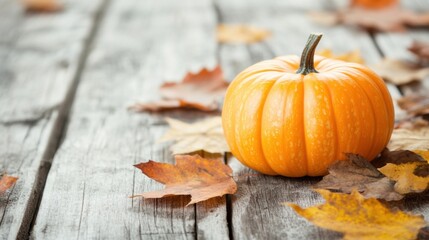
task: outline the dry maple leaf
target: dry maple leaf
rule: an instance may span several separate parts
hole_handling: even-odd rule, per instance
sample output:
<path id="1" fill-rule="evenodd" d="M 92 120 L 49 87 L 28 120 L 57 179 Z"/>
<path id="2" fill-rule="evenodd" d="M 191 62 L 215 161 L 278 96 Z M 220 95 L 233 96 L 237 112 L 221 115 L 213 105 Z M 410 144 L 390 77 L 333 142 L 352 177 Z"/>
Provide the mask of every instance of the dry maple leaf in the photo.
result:
<path id="1" fill-rule="evenodd" d="M 215 197 L 222 196 L 226 194 L 234 194 L 238 188 L 232 177 L 232 170 L 229 166 L 225 165 L 221 159 L 206 159 L 196 155 L 192 156 L 188 155 L 175 155 L 176 165 L 164 163 L 159 163 L 152 161 L 135 165 L 138 168 L 147 176 L 165 185 L 165 189 L 157 191 L 148 192 L 132 196 L 135 197 L 140 196 L 146 198 L 161 198 L 166 196 L 179 195 L 191 195 L 191 200 L 187 205 L 203 201 Z"/>
<path id="2" fill-rule="evenodd" d="M 211 153 L 222 153 L 230 151 L 225 139 L 222 126 L 222 121 L 221 117 L 211 117 L 195 123 L 188 123 L 170 118 L 165 119 L 171 127 L 159 141 L 176 141 L 170 148 L 173 154 L 179 154 L 190 153 L 202 150 L 203 151 Z"/>
<path id="3" fill-rule="evenodd" d="M 400 149 L 409 150 L 429 150 L 429 126 L 416 129 L 394 129 L 389 143 L 387 147 L 391 150 L 396 150 Z"/>
<path id="4" fill-rule="evenodd" d="M 390 179 L 396 181 L 394 188 L 395 188 L 395 191 L 401 194 L 415 193 L 419 193 L 427 190 L 429 185 L 429 163 L 425 160 L 423 161 L 415 161 L 396 163 L 388 163 L 384 166 L 379 169 L 382 173 Z M 427 155 L 429 151 L 420 151 L 420 154 Z"/>
<path id="5" fill-rule="evenodd" d="M 402 199 L 403 195 L 397 193 L 394 189 L 394 182 L 388 179 L 373 166 L 369 162 L 369 161 L 361 156 L 355 154 L 347 153 L 346 156 L 347 156 L 346 160 L 338 161 L 332 164 L 328 169 L 329 173 L 318 183 L 313 187 L 320 189 L 325 189 L 337 191 L 345 193 L 350 193 L 354 190 L 356 190 L 363 194 L 366 198 L 374 198 L 383 199 L 389 201 L 396 201 Z"/>
<path id="6" fill-rule="evenodd" d="M 413 53 L 422 61 L 429 61 L 429 44 L 428 42 L 414 41 L 410 47 L 409 46 L 408 50 Z"/>
<path id="7" fill-rule="evenodd" d="M 252 43 L 259 42 L 264 40 L 271 35 L 270 31 L 262 28 L 259 28 L 242 24 L 233 25 L 225 24 L 220 24 L 217 28 L 217 36 L 218 42 L 223 43 Z"/>
<path id="8" fill-rule="evenodd" d="M 388 31 L 405 31 L 407 26 L 429 26 L 429 13 L 424 13 L 420 14 L 407 10 L 403 9 L 397 4 L 389 4 L 382 7 L 374 9 L 363 7 L 359 4 L 350 6 L 346 9 L 341 9 L 336 12 L 327 12 L 313 13 L 311 18 L 320 23 L 329 25 L 342 24 L 356 26 L 371 30 Z"/>
<path id="9" fill-rule="evenodd" d="M 158 101 L 143 103 L 137 103 L 129 108 L 136 111 L 150 111 L 154 112 L 182 108 L 191 108 L 203 111 L 212 111 L 221 110 L 222 100 L 225 94 L 228 84 L 224 79 L 220 66 L 217 66 L 215 69 L 211 70 L 204 68 L 198 73 L 189 73 L 184 77 L 183 81 L 178 83 L 168 82 L 164 84 L 160 87 L 160 93 L 163 99 Z"/>
<path id="10" fill-rule="evenodd" d="M 406 62 L 401 60 L 389 59 L 386 58 L 376 65 L 371 68 L 376 72 L 385 80 L 397 85 L 402 85 L 414 81 L 419 81 L 423 79 L 429 75 L 429 67 L 422 67 L 418 64 Z"/>
<path id="11" fill-rule="evenodd" d="M 62 9 L 62 5 L 57 2 L 59 1 L 55 0 L 23 0 L 24 5 L 27 11 L 36 12 L 54 12 L 58 11 Z"/>
<path id="12" fill-rule="evenodd" d="M 363 58 L 362 58 L 359 50 L 356 50 L 344 53 L 344 54 L 335 55 L 330 49 L 322 49 L 321 51 L 317 52 L 317 55 L 324 56 L 324 57 L 336 59 L 349 62 L 353 62 L 363 64 L 364 62 Z"/>
<path id="13" fill-rule="evenodd" d="M 9 176 L 5 174 L 5 176 L 4 174 L 0 180 L 0 194 L 2 194 L 6 191 L 12 186 L 14 185 L 18 178 L 16 177 Z"/>
<path id="14" fill-rule="evenodd" d="M 295 204 L 288 203 L 298 214 L 314 224 L 320 227 L 344 233 L 344 239 L 401 239 L 405 240 L 410 239 L 416 239 L 418 233 L 426 224 L 422 216 L 416 216 L 400 211 L 390 210 L 375 198 L 366 199 L 355 190 L 351 194 L 333 193 L 326 190 L 317 190 L 327 202 L 320 205 L 309 207 L 305 209 Z"/>

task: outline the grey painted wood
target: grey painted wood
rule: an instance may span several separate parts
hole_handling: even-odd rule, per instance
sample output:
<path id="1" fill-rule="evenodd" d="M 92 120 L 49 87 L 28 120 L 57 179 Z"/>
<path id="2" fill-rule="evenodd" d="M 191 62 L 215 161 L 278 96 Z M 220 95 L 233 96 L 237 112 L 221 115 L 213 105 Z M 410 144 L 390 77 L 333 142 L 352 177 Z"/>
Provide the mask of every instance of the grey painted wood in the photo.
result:
<path id="1" fill-rule="evenodd" d="M 197 237 L 203 239 L 228 239 L 225 198 L 218 198 L 193 206 L 184 207 L 190 199 L 186 197 L 174 197 L 156 200 L 128 199 L 130 195 L 162 188 L 161 184 L 151 180 L 134 168 L 133 164 L 151 159 L 156 161 L 174 163 L 173 157 L 168 149 L 170 143 L 160 144 L 156 142 L 168 128 L 162 117 L 174 117 L 193 122 L 206 115 L 200 113 L 179 111 L 157 114 L 127 112 L 126 108 L 136 100 L 152 100 L 158 98 L 157 89 L 164 80 L 179 80 L 190 69 L 195 71 L 203 66 L 215 66 L 217 46 L 215 35 L 216 16 L 210 1 L 182 1 L 170 0 L 162 1 L 118 0 L 111 3 L 106 14 L 78 90 L 64 139 L 54 159 L 32 235 L 33 239 L 56 239 L 69 238 L 92 239 L 190 239 Z"/>
<path id="2" fill-rule="evenodd" d="M 100 6 L 100 1 L 63 1 L 68 5 L 64 11 L 53 14 L 25 14 L 19 1 L 7 0 L 0 0 L 0 158 L 0 171 L 19 177 L 18 181 L 12 189 L 0 197 L 0 239 L 20 239 L 28 237 L 28 233 L 41 193 L 52 155 L 58 141 L 60 130 L 67 112 L 65 107 L 71 98 L 72 86 L 76 83 L 82 53 L 91 30 L 95 13 Z"/>

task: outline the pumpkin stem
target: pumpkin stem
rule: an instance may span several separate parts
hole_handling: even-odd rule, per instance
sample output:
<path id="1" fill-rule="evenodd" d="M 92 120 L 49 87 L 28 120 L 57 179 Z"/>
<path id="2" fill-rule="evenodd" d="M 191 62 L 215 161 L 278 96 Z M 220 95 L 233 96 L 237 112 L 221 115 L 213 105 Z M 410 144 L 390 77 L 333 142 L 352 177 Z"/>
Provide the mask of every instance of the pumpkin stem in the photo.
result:
<path id="1" fill-rule="evenodd" d="M 314 67 L 314 56 L 316 48 L 319 42 L 322 37 L 322 34 L 310 34 L 304 49 L 302 53 L 301 58 L 299 69 L 295 73 L 300 74 L 306 75 L 310 73 L 318 73 Z"/>

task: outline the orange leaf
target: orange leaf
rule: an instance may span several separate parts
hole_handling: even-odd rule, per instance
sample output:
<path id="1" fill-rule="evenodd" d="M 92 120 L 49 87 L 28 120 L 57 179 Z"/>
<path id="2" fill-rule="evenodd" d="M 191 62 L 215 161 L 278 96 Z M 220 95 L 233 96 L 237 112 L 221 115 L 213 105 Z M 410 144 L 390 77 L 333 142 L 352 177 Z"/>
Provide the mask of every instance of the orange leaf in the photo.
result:
<path id="1" fill-rule="evenodd" d="M 416 238 L 420 229 L 427 225 L 422 216 L 416 216 L 400 211 L 391 210 L 386 207 L 380 202 L 374 198 L 366 199 L 356 191 L 350 194 L 332 193 L 326 190 L 317 190 L 326 199 L 326 203 L 320 205 L 309 207 L 305 209 L 295 204 L 288 204 L 300 215 L 317 226 L 335 231 L 344 233 L 344 239 L 407 239 L 411 240 Z"/>
<path id="2" fill-rule="evenodd" d="M 220 66 L 217 66 L 215 69 L 211 70 L 204 68 L 198 73 L 189 73 L 184 77 L 183 81 L 178 83 L 168 82 L 162 85 L 160 89 L 160 93 L 163 99 L 158 101 L 143 103 L 138 103 L 130 107 L 131 109 L 139 112 L 142 111 L 150 111 L 154 112 L 158 111 L 185 108 L 191 108 L 203 111 L 215 111 L 221 109 L 221 103 L 225 93 L 228 84 L 224 79 Z"/>
<path id="3" fill-rule="evenodd" d="M 24 0 L 24 2 L 23 2 L 25 6 L 28 11 L 41 12 L 54 12 L 58 11 L 62 9 L 62 5 L 61 5 L 55 0 Z"/>
<path id="4" fill-rule="evenodd" d="M 217 29 L 217 34 L 218 42 L 223 43 L 252 43 L 259 42 L 264 40 L 271 35 L 270 31 L 264 29 L 246 25 L 242 24 L 232 25 L 224 24 L 220 24 Z"/>
<path id="5" fill-rule="evenodd" d="M 0 180 L 0 194 L 2 194 L 6 191 L 12 186 L 13 186 L 15 182 L 16 182 L 18 178 L 16 177 L 9 176 L 4 174 Z"/>
<path id="6" fill-rule="evenodd" d="M 151 161 L 134 165 L 138 168 L 147 176 L 165 185 L 165 189 L 157 191 L 148 192 L 132 196 L 134 197 L 141 196 L 145 198 L 161 198 L 166 196 L 179 195 L 191 195 L 192 198 L 188 205 L 206 200 L 213 197 L 222 196 L 226 194 L 234 194 L 238 188 L 232 177 L 232 171 L 230 167 L 224 164 L 221 159 L 206 159 L 196 155 L 192 156 L 188 155 L 175 155 L 176 165 Z"/>

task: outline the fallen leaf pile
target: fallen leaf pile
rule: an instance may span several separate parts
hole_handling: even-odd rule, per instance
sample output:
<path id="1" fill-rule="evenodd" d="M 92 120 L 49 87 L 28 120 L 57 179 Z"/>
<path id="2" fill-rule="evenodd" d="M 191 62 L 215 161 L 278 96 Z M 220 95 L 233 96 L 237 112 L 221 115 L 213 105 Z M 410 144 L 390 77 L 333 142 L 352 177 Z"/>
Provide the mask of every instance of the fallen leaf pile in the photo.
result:
<path id="1" fill-rule="evenodd" d="M 306 208 L 302 208 L 296 204 L 288 203 L 297 213 L 319 227 L 339 232 L 344 233 L 344 239 L 397 239 L 412 240 L 416 238 L 420 230 L 427 225 L 422 216 L 417 216 L 396 210 L 390 210 L 375 198 L 366 199 L 355 190 L 350 194 L 334 193 L 324 190 L 317 190 L 327 202 L 319 205 Z"/>
<path id="2" fill-rule="evenodd" d="M 145 111 L 156 112 L 166 110 L 185 108 L 190 108 L 208 112 L 213 111 L 220 110 L 222 106 L 222 101 L 228 84 L 224 79 L 220 66 L 217 66 L 214 70 L 203 69 L 197 73 L 188 73 L 181 82 L 177 83 L 169 82 L 163 84 L 160 88 L 160 95 L 162 96 L 162 100 L 145 103 L 137 103 L 129 108 L 135 111 Z"/>
<path id="3" fill-rule="evenodd" d="M 421 128 L 429 127 L 429 96 L 423 95 L 415 95 L 408 95 L 397 100 L 398 105 L 401 109 L 405 110 L 406 114 L 403 118 L 396 120 L 396 128 L 402 128 L 406 129 L 417 130 Z"/>
<path id="4" fill-rule="evenodd" d="M 181 154 L 190 153 L 198 151 L 203 151 L 211 153 L 220 153 L 229 152 L 229 148 L 226 142 L 223 132 L 221 117 L 211 117 L 195 123 L 187 123 L 171 118 L 167 118 L 166 120 L 170 126 L 170 128 L 161 139 L 161 141 L 176 141 L 170 148 L 173 154 Z"/>
<path id="5" fill-rule="evenodd" d="M 230 167 L 224 164 L 221 159 L 206 159 L 196 155 L 192 156 L 188 155 L 175 155 L 176 165 L 164 163 L 159 163 L 151 161 L 134 165 L 139 169 L 147 176 L 165 185 L 165 189 L 157 191 L 148 192 L 132 196 L 136 197 L 140 196 L 146 198 L 161 198 L 166 196 L 179 195 L 191 195 L 191 200 L 188 205 L 227 194 L 234 194 L 238 188 L 232 177 L 232 171 Z"/>
<path id="6" fill-rule="evenodd" d="M 324 177 L 321 182 L 317 183 L 314 187 L 318 189 L 326 189 L 344 193 L 351 193 L 354 189 L 361 193 L 365 198 L 374 198 L 383 199 L 387 201 L 396 201 L 402 199 L 406 194 L 422 192 L 428 189 L 429 177 L 429 164 L 420 154 L 428 154 L 428 151 L 421 151 L 417 153 L 405 150 L 391 151 L 385 149 L 379 158 L 372 163 L 378 167 L 378 171 L 368 160 L 358 155 L 352 154 L 346 154 L 347 159 L 343 161 L 339 161 L 330 166 L 329 170 L 329 174 Z"/>
<path id="7" fill-rule="evenodd" d="M 8 190 L 8 189 L 14 185 L 18 178 L 17 177 L 13 177 L 5 174 L 1 177 L 0 182 L 0 194 L 2 194 Z"/>
<path id="8" fill-rule="evenodd" d="M 342 54 L 337 55 L 332 52 L 332 50 L 328 49 L 324 49 L 317 52 L 317 55 L 324 56 L 324 57 L 336 59 L 349 62 L 353 62 L 363 64 L 364 62 L 359 50 L 356 50 L 352 51 Z"/>
<path id="9" fill-rule="evenodd" d="M 401 150 L 399 149 L 408 150 L 429 150 L 429 126 L 419 128 L 415 129 L 405 129 L 401 128 L 399 129 L 395 129 L 392 134 L 390 141 L 387 147 L 392 150 Z"/>
<path id="10" fill-rule="evenodd" d="M 24 5 L 27 10 L 27 11 L 36 12 L 54 12 L 58 11 L 62 9 L 62 5 L 57 2 L 57 0 L 23 0 Z"/>
<path id="11" fill-rule="evenodd" d="M 394 191 L 394 181 L 390 180 L 380 172 L 367 160 L 359 155 L 351 154 L 347 154 L 347 159 L 342 161 L 338 161 L 329 167 L 329 174 L 325 176 L 321 182 L 318 183 L 313 187 L 321 189 L 327 189 L 346 193 L 350 193 L 354 190 L 356 190 L 363 194 L 367 199 L 372 197 L 382 199 L 389 201 L 394 201 L 402 199 L 403 195 Z"/>
<path id="12" fill-rule="evenodd" d="M 345 9 L 340 9 L 335 12 L 327 12 L 313 13 L 312 16 L 314 20 L 320 23 L 330 25 L 341 24 L 361 27 L 369 30 L 384 31 L 405 31 L 407 26 L 429 26 L 429 13 L 416 13 L 412 11 L 403 9 L 400 7 L 398 2 L 386 1 L 381 1 L 387 3 L 381 4 L 377 7 L 367 7 L 359 1 L 353 1 L 349 7 Z"/>
<path id="13" fill-rule="evenodd" d="M 409 83 L 413 81 L 419 81 L 423 80 L 427 76 L 429 76 L 429 68 L 421 65 L 417 63 L 408 62 L 401 60 L 394 59 L 390 59 L 386 58 L 376 65 L 371 68 L 380 75 L 383 79 L 392 83 L 396 85 L 401 85 Z"/>
<path id="14" fill-rule="evenodd" d="M 259 42 L 264 40 L 271 35 L 270 31 L 265 29 L 247 25 L 241 24 L 234 25 L 224 24 L 220 24 L 217 28 L 217 36 L 218 42 L 223 43 L 252 43 Z"/>

